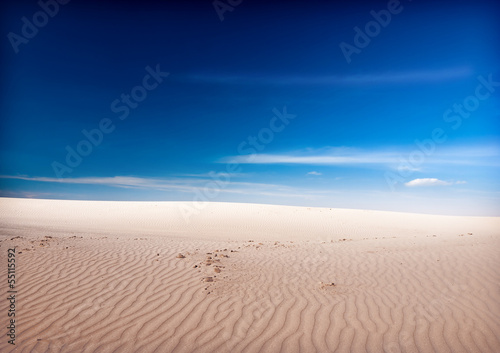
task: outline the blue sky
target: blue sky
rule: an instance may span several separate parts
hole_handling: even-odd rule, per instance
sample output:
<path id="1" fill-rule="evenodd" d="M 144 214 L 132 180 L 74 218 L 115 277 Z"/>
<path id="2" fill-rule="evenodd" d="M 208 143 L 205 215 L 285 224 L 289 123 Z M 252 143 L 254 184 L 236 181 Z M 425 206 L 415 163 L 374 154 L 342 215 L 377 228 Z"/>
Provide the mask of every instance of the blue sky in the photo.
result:
<path id="1" fill-rule="evenodd" d="M 262 3 L 254 1 L 221 1 L 217 11 L 211 2 L 122 2 L 74 0 L 64 4 L 48 1 L 52 17 L 36 1 L 15 1 L 2 3 L 2 48 L 0 196 L 17 197 L 96 200 L 219 201 L 389 210 L 426 213 L 500 216 L 500 101 L 498 6 L 492 1 L 382 1 L 338 3 L 317 1 Z"/>

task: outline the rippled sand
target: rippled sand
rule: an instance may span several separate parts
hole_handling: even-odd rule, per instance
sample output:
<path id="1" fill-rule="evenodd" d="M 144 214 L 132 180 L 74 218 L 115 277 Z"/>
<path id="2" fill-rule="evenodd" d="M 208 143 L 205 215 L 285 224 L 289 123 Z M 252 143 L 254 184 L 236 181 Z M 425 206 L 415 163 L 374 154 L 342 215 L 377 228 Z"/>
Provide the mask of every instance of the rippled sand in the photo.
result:
<path id="1" fill-rule="evenodd" d="M 36 352 L 434 352 L 500 352 L 500 218 L 436 216 L 374 211 L 219 203 L 207 204 L 187 221 L 183 216 L 194 204 L 177 202 L 102 202 L 35 200 L 0 198 L 0 260 L 6 265 L 7 248 L 17 247 L 16 263 L 18 300 L 16 304 L 16 346 L 9 345 L 4 333 L 0 339 L 0 352 Z M 7 326 L 8 300 L 0 300 L 1 326 Z M 1 266 L 0 291 L 7 293 L 7 267 Z"/>

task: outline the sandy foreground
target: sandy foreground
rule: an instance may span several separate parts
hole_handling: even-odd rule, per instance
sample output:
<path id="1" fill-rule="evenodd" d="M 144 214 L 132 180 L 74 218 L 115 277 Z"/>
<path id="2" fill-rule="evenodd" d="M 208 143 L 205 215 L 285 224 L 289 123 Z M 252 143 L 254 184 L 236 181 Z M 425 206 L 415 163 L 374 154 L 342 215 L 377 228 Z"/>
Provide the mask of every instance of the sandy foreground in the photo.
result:
<path id="1" fill-rule="evenodd" d="M 42 200 L 0 198 L 0 291 L 1 352 L 382 352 L 500 352 L 500 218 L 435 216 L 392 212 L 225 203 L 208 203 L 188 220 L 184 216 L 194 205 L 186 202 L 109 202 Z M 15 346 L 8 343 L 7 329 L 10 304 L 7 293 L 7 249 L 15 247 L 16 253 Z"/>

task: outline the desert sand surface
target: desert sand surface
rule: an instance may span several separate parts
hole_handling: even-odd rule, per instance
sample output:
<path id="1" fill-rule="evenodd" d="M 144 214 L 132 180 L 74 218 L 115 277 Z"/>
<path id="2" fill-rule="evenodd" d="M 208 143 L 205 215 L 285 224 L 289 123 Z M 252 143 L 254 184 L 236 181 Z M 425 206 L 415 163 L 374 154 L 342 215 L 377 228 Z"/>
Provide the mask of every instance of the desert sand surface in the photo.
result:
<path id="1" fill-rule="evenodd" d="M 376 211 L 225 203 L 208 203 L 188 220 L 182 215 L 194 204 L 187 202 L 116 202 L 41 200 L 0 198 L 0 291 L 1 352 L 382 352 L 500 352 L 500 217 L 458 217 Z M 16 247 L 16 345 L 8 344 L 7 251 Z"/>

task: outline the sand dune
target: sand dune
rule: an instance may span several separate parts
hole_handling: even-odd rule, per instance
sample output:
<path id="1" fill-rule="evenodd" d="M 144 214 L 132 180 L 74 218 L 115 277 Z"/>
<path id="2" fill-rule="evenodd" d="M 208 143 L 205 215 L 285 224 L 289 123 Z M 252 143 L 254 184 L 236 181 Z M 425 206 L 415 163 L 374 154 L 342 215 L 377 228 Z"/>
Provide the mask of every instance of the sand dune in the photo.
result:
<path id="1" fill-rule="evenodd" d="M 500 352 L 500 259 L 500 218 L 437 216 L 374 211 L 219 203 L 209 204 L 187 221 L 182 215 L 193 204 L 176 202 L 94 202 L 16 199 L 2 198 L 0 202 L 0 259 L 6 265 L 7 249 L 16 247 L 17 300 L 16 305 L 16 346 L 11 346 L 5 333 L 0 340 L 0 352 L 380 352 Z M 1 327 L 8 325 L 8 300 L 0 300 Z M 1 266 L 0 291 L 7 293 L 7 267 Z"/>

